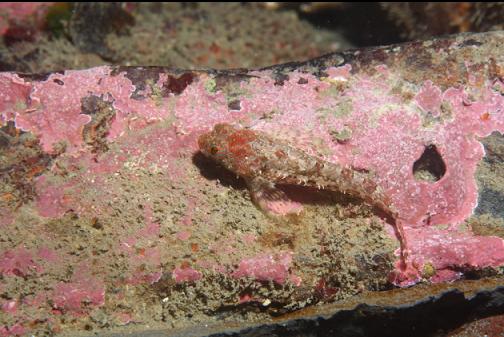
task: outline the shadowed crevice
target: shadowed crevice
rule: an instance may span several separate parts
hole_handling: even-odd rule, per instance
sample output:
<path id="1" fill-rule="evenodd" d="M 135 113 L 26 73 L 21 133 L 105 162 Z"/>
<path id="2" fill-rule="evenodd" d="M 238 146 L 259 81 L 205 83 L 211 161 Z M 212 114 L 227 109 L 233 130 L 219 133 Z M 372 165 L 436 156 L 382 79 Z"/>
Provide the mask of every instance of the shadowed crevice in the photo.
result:
<path id="1" fill-rule="evenodd" d="M 424 151 L 420 158 L 414 163 L 413 168 L 413 173 L 416 179 L 420 181 L 424 181 L 433 182 L 438 181 L 445 175 L 446 171 L 446 166 L 440 154 L 435 145 L 431 144 L 431 145 L 426 146 Z"/>

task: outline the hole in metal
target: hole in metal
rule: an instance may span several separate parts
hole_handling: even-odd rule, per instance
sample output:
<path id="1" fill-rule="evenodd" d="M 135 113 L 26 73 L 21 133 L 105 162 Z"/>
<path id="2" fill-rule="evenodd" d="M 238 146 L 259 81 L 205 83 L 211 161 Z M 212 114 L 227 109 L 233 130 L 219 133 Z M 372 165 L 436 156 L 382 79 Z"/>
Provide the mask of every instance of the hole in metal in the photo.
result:
<path id="1" fill-rule="evenodd" d="M 416 179 L 420 181 L 434 182 L 439 180 L 443 177 L 446 172 L 446 166 L 440 154 L 435 145 L 431 144 L 431 145 L 426 146 L 424 151 L 420 158 L 414 163 L 413 168 L 413 173 Z"/>

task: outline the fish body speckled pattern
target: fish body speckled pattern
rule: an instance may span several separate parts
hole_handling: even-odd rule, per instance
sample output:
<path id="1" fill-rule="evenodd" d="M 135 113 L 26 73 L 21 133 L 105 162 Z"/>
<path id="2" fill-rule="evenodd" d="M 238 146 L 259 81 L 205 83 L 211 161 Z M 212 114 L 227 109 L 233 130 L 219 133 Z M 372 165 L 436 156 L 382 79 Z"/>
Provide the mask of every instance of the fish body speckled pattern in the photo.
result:
<path id="1" fill-rule="evenodd" d="M 383 211 L 393 220 L 402 248 L 405 247 L 404 235 L 398 213 L 382 190 L 375 182 L 373 173 L 366 170 L 361 170 L 351 167 L 346 167 L 319 159 L 274 138 L 265 133 L 248 129 L 235 127 L 229 124 L 217 124 L 211 131 L 200 136 L 198 143 L 202 153 L 211 158 L 239 176 L 245 179 L 249 188 L 253 200 L 266 213 L 276 215 L 278 207 L 272 206 L 278 202 L 283 204 L 288 203 L 288 197 L 281 191 L 275 188 L 275 184 L 286 184 L 301 185 L 341 192 L 359 198 Z M 301 207 L 291 207 L 289 213 L 294 213 L 300 211 Z"/>

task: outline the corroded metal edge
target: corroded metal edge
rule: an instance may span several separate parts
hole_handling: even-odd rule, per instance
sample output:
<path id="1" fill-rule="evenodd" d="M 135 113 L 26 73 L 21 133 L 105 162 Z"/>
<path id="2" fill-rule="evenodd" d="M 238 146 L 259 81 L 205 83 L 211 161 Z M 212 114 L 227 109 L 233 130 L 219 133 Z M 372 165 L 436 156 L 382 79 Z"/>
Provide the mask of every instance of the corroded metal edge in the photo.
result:
<path id="1" fill-rule="evenodd" d="M 346 302 L 328 304 L 310 308 L 276 318 L 275 321 L 261 324 L 219 324 L 211 326 L 171 330 L 137 330 L 133 328 L 102 335 L 108 337 L 128 336 L 133 337 L 145 336 L 149 337 L 174 336 L 187 337 L 272 336 L 351 336 L 428 336 L 437 333 L 450 331 L 469 321 L 495 315 L 504 314 L 504 277 L 470 281 L 461 281 L 453 284 L 437 285 L 422 285 L 406 289 L 399 289 L 371 294 L 363 294 Z"/>
<path id="2" fill-rule="evenodd" d="M 337 67 L 350 63 L 353 73 L 364 71 L 375 71 L 372 66 L 377 65 L 394 66 L 395 71 L 414 73 L 419 76 L 433 62 L 427 54 L 433 52 L 439 54 L 439 58 L 435 63 L 439 64 L 448 61 L 453 62 L 459 57 L 463 58 L 468 57 L 467 53 L 477 47 L 476 58 L 490 62 L 497 59 L 503 59 L 497 47 L 504 39 L 504 31 L 495 31 L 482 33 L 466 33 L 390 45 L 352 49 L 340 52 L 329 53 L 306 61 L 296 61 L 259 68 L 248 69 L 244 68 L 224 69 L 182 69 L 160 66 L 111 66 L 113 70 L 112 74 L 124 72 L 135 72 L 142 73 L 146 76 L 162 73 L 180 75 L 185 73 L 206 74 L 221 76 L 228 76 L 232 79 L 240 80 L 255 76 L 250 73 L 261 71 L 271 71 L 274 76 L 281 76 L 293 71 L 311 73 L 320 77 L 324 77 L 324 70 L 330 67 Z M 24 78 L 34 81 L 45 81 L 49 75 L 55 73 L 63 73 L 64 70 L 34 74 L 18 72 L 13 72 Z M 436 75 L 441 76 L 453 70 L 445 67 Z M 453 74 L 458 80 L 463 77 L 462 71 L 460 74 Z M 503 75 L 498 72 L 491 75 Z M 475 63 L 474 56 L 471 61 Z M 454 76 L 450 80 L 455 80 Z"/>

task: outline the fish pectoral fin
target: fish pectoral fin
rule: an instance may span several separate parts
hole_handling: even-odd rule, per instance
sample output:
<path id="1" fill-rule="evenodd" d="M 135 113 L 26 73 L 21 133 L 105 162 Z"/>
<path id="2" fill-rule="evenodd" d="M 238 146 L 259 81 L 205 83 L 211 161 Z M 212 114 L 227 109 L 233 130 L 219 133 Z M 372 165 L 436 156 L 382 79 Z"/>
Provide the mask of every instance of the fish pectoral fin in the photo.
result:
<path id="1" fill-rule="evenodd" d="M 284 216 L 301 213 L 303 207 L 301 203 L 291 200 L 284 191 L 279 189 L 271 182 L 261 177 L 257 177 L 247 181 L 252 200 L 265 213 L 270 216 Z"/>

